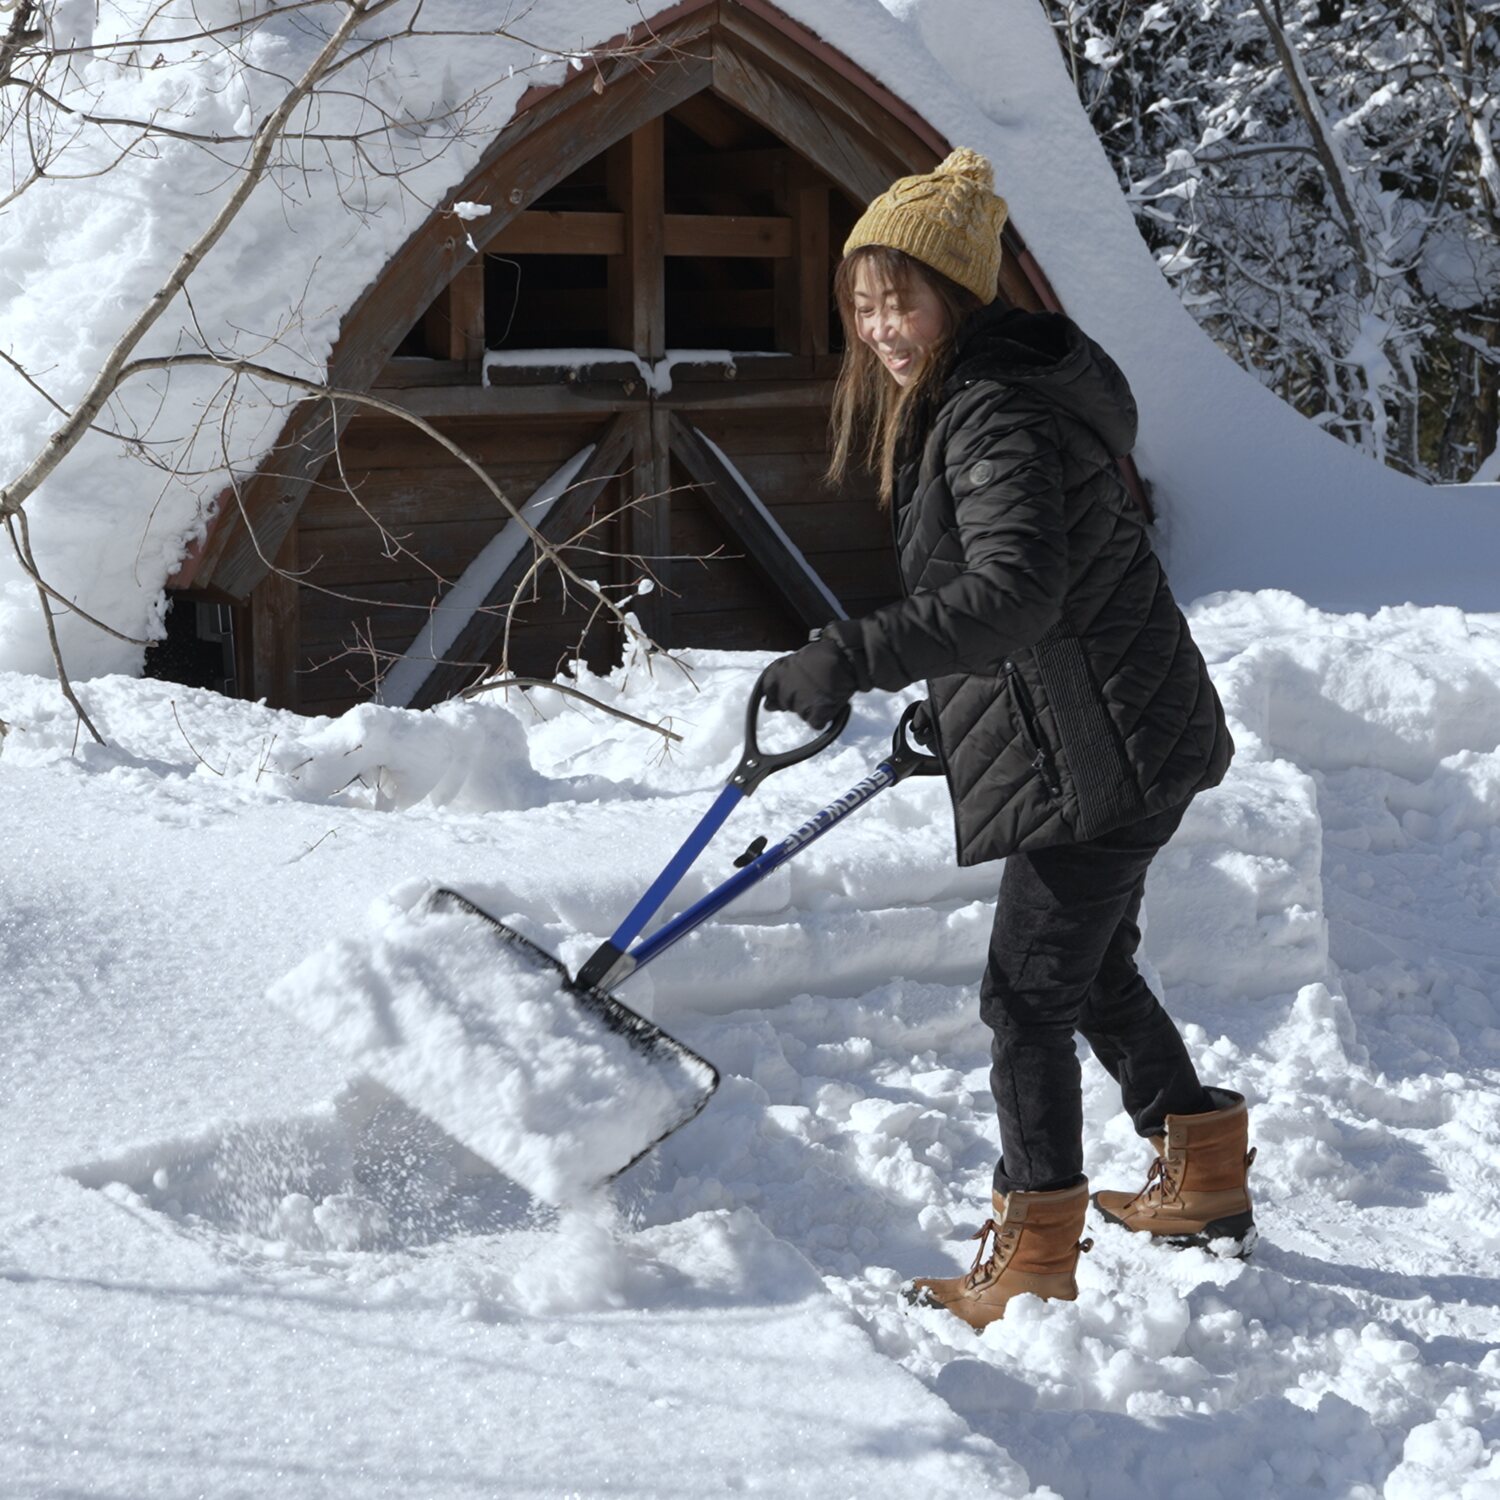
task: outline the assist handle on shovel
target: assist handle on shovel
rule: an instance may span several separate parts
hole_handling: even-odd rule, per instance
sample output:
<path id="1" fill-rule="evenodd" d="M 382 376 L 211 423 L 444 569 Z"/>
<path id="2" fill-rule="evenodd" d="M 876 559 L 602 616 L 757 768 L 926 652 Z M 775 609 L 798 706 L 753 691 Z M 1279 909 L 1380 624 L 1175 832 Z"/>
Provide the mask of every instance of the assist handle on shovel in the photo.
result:
<path id="1" fill-rule="evenodd" d="M 923 703 L 919 702 L 908 705 L 899 722 L 893 735 L 891 754 L 888 761 L 898 782 L 914 775 L 943 775 L 944 771 L 942 760 L 938 755 L 923 749 L 915 739 L 913 733 L 916 716 Z"/>
<path id="2" fill-rule="evenodd" d="M 849 721 L 851 710 L 848 703 L 841 707 L 830 724 L 812 741 L 784 752 L 767 752 L 760 747 L 758 737 L 758 720 L 764 697 L 764 671 L 757 679 L 752 689 L 746 711 L 745 748 L 742 759 L 731 776 L 729 784 L 740 789 L 744 796 L 750 796 L 769 775 L 815 756 L 839 738 Z"/>

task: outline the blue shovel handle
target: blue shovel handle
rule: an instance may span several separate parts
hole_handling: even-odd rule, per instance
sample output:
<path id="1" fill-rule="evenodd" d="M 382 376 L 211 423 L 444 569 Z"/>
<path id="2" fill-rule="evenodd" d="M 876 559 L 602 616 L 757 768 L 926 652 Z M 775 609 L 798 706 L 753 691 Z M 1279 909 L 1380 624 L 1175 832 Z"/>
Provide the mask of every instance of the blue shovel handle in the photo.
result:
<path id="1" fill-rule="evenodd" d="M 831 723 L 813 740 L 784 752 L 766 752 L 758 741 L 758 721 L 764 698 L 764 672 L 754 683 L 747 708 L 744 752 L 727 785 L 613 935 L 594 952 L 579 972 L 577 983 L 588 988 L 606 986 L 627 950 L 666 900 L 741 799 L 750 795 L 768 776 L 817 755 L 836 740 L 848 723 L 851 708 L 844 704 Z"/>

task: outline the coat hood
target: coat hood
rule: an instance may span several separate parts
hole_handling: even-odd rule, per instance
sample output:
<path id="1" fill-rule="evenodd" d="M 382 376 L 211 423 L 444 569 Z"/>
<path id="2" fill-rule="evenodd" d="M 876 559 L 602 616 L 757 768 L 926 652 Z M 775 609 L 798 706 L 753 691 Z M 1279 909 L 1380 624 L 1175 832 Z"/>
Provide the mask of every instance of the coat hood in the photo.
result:
<path id="1" fill-rule="evenodd" d="M 1114 457 L 1124 456 L 1135 446 L 1138 411 L 1127 381 L 1110 356 L 1062 313 L 1033 313 L 993 304 L 968 318 L 958 333 L 950 376 L 945 383 L 945 396 L 980 378 L 1036 389 L 1097 433 Z"/>

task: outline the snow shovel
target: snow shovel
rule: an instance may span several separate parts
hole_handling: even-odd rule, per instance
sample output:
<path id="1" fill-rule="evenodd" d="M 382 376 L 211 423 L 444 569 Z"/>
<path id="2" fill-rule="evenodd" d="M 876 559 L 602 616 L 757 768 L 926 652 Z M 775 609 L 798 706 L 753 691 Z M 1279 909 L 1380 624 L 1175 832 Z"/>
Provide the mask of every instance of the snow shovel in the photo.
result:
<path id="1" fill-rule="evenodd" d="M 737 804 L 771 775 L 817 755 L 837 739 L 849 720 L 847 707 L 813 740 L 785 752 L 765 752 L 757 739 L 764 684 L 758 679 L 748 703 L 744 753 L 722 792 L 618 928 L 572 977 L 561 961 L 457 891 L 440 887 L 384 925 L 373 947 L 342 942 L 308 960 L 272 990 L 272 999 L 292 1010 L 367 1073 L 540 1199 L 557 1205 L 578 1200 L 617 1176 L 700 1112 L 720 1082 L 714 1066 L 616 997 L 613 989 L 886 788 L 914 774 L 940 774 L 939 761 L 913 746 L 909 733 L 916 706 L 909 707 L 894 733 L 891 754 L 863 779 L 770 849 L 760 836 L 736 861 L 736 873 L 645 939 L 641 934 Z"/>

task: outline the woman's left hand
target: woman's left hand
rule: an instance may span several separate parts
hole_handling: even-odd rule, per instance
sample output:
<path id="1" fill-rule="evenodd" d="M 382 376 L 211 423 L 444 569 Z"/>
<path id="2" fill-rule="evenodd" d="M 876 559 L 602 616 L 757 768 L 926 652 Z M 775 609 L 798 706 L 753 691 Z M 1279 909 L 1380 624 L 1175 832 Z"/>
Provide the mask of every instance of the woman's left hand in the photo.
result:
<path id="1" fill-rule="evenodd" d="M 823 730 L 850 700 L 857 687 L 855 673 L 844 649 L 831 637 L 825 635 L 797 651 L 773 661 L 762 675 L 763 704 L 767 709 L 794 712 L 814 730 Z"/>

